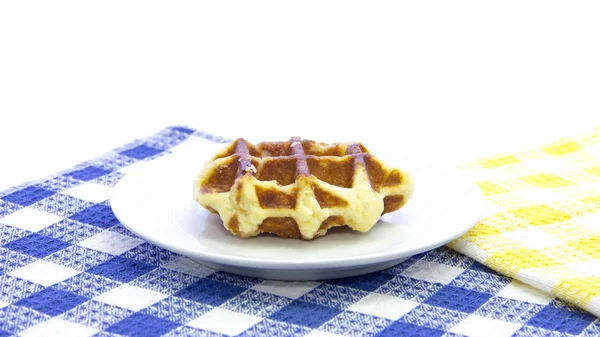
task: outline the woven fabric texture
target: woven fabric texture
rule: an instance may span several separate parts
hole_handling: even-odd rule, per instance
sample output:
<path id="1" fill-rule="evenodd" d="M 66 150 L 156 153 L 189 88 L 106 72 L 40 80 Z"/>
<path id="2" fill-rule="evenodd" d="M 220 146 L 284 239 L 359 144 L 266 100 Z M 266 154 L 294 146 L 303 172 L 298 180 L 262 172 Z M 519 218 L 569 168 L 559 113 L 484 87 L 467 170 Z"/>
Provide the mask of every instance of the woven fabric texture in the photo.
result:
<path id="1" fill-rule="evenodd" d="M 462 166 L 465 171 L 476 179 L 488 202 L 487 213 L 470 232 L 448 246 L 463 253 L 505 275 L 513 277 L 600 316 L 600 127 L 588 132 L 517 153 L 484 158 Z"/>
<path id="2" fill-rule="evenodd" d="M 191 141 L 197 144 L 199 139 L 222 142 L 227 140 L 185 127 L 171 127 L 39 181 L 30 182 L 0 193 L 0 336 L 314 336 L 600 336 L 600 319 L 579 307 L 531 287 L 516 279 L 498 272 L 454 250 L 444 247 L 417 255 L 398 265 L 383 271 L 358 277 L 318 282 L 281 282 L 237 276 L 207 268 L 185 257 L 145 242 L 122 226 L 111 211 L 109 197 L 112 187 L 133 166 L 167 154 Z M 494 228 L 484 220 L 464 239 L 470 239 L 485 225 Z M 554 222 L 547 220 L 548 225 L 531 228 L 547 231 Z M 548 206 L 557 212 L 571 214 L 557 206 Z M 497 269 L 497 260 L 484 260 Z M 592 156 L 589 147 L 581 156 Z M 524 261 L 520 254 L 514 254 L 516 261 Z M 578 194 L 576 198 L 588 200 L 586 195 Z M 560 192 L 574 192 L 566 186 Z M 489 169 L 471 167 L 477 172 Z M 594 204 L 582 200 L 581 205 Z M 576 223 L 572 215 L 568 221 Z"/>

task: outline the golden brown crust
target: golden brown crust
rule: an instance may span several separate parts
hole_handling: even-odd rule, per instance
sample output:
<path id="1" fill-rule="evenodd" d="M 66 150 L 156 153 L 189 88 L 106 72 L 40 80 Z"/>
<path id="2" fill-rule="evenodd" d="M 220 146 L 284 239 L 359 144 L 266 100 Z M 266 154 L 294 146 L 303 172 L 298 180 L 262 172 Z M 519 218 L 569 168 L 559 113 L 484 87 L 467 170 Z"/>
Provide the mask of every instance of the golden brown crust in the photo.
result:
<path id="1" fill-rule="evenodd" d="M 338 207 L 344 207 L 348 206 L 348 202 L 342 198 L 339 197 L 313 184 L 313 189 L 312 189 L 316 199 L 319 204 L 321 208 Z"/>
<path id="2" fill-rule="evenodd" d="M 271 233 L 283 238 L 313 239 L 326 233 L 330 227 L 347 225 L 357 230 L 366 231 L 377 221 L 380 215 L 398 210 L 405 205 L 412 194 L 413 184 L 405 172 L 386 166 L 360 143 L 346 143 L 326 144 L 294 137 L 284 142 L 264 142 L 254 145 L 241 138 L 229 144 L 212 158 L 196 179 L 194 193 L 196 201 L 210 211 L 219 213 L 227 229 L 242 237 L 256 236 L 262 233 Z"/>
<path id="3" fill-rule="evenodd" d="M 384 209 L 382 214 L 384 214 L 392 212 L 401 208 L 405 203 L 405 199 L 403 195 L 392 195 L 384 197 Z"/>
<path id="4" fill-rule="evenodd" d="M 295 208 L 296 202 L 296 190 L 289 194 L 278 190 L 273 188 L 265 188 L 261 186 L 256 186 L 255 189 L 257 197 L 262 208 Z"/>
<path id="5" fill-rule="evenodd" d="M 302 237 L 296 222 L 294 218 L 288 217 L 281 218 L 267 218 L 263 221 L 259 227 L 259 231 L 263 233 L 271 233 L 283 238 L 292 238 L 301 239 Z"/>

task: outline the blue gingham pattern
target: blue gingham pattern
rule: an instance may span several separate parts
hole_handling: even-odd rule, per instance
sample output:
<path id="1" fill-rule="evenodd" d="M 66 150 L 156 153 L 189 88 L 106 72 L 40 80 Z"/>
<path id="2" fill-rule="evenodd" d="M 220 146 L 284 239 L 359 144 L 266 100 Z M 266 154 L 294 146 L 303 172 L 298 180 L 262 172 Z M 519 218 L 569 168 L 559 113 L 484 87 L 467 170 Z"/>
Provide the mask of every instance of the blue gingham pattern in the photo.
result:
<path id="1" fill-rule="evenodd" d="M 109 200 L 110 190 L 130 166 L 168 154 L 174 148 L 196 137 L 222 143 L 228 140 L 186 127 L 169 127 L 146 139 L 139 140 L 43 180 L 25 184 L 0 193 L 0 336 L 249 336 L 600 336 L 600 319 L 561 301 L 499 274 L 465 256 L 443 247 L 416 256 L 387 270 L 358 277 L 318 282 L 284 282 L 243 277 L 209 269 L 184 257 L 143 241 L 122 226 L 111 211 Z"/>

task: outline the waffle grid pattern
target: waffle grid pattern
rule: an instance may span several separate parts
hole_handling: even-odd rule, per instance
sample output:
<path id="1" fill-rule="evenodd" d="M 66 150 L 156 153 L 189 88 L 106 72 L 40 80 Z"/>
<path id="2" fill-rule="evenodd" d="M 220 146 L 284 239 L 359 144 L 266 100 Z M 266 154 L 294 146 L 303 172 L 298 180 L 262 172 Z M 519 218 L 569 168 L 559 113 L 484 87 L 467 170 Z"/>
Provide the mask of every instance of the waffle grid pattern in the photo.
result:
<path id="1" fill-rule="evenodd" d="M 195 181 L 195 200 L 208 210 L 219 214 L 226 228 L 236 235 L 246 237 L 269 233 L 285 238 L 293 238 L 310 240 L 326 234 L 328 228 L 346 225 L 355 230 L 365 232 L 375 225 L 382 215 L 399 209 L 409 200 L 413 192 L 412 179 L 408 173 L 396 168 L 389 168 L 359 143 L 323 144 L 293 136 L 288 142 L 264 142 L 254 145 L 241 138 L 235 140 L 219 151 L 209 160 Z"/>

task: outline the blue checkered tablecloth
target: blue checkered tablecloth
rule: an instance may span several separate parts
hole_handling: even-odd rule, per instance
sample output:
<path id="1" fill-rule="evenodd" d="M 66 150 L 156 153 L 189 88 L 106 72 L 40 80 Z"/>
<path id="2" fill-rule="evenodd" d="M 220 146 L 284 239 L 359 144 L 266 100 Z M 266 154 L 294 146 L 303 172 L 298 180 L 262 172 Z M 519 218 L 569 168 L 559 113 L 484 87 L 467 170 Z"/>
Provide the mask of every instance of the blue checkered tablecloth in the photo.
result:
<path id="1" fill-rule="evenodd" d="M 142 139 L 40 181 L 31 182 L 0 193 L 0 336 L 276 336 L 600 336 L 600 319 L 536 290 L 495 272 L 465 256 L 444 247 L 415 256 L 392 268 L 365 276 L 321 282 L 284 282 L 242 277 L 209 269 L 186 258 L 143 241 L 124 228 L 111 212 L 109 197 L 111 189 L 132 165 L 162 156 L 191 140 L 200 138 L 218 142 L 227 140 L 185 127 L 169 127 L 146 139 Z"/>

